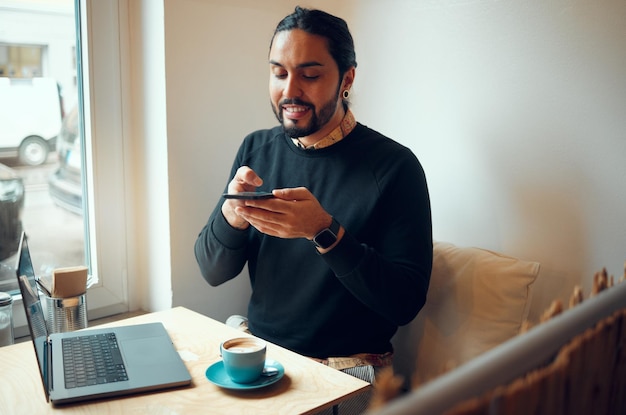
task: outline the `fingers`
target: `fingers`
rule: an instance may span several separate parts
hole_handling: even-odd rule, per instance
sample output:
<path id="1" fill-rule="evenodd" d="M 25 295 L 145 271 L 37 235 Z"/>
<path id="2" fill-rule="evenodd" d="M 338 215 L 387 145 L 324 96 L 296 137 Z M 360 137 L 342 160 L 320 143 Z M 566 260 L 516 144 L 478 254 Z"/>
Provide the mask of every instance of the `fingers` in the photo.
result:
<path id="1" fill-rule="evenodd" d="M 228 192 L 234 193 L 248 191 L 254 191 L 259 186 L 263 184 L 263 180 L 248 166 L 242 166 L 237 171 L 228 186 Z M 231 226 L 240 229 L 246 229 L 250 224 L 240 215 L 236 211 L 237 206 L 244 206 L 242 201 L 227 199 L 222 206 L 222 213 Z"/>
<path id="2" fill-rule="evenodd" d="M 309 239 L 323 228 L 328 226 L 332 219 L 309 190 L 303 187 L 298 188 L 276 189 L 272 192 L 276 198 L 261 200 L 246 200 L 236 207 L 237 215 L 262 233 L 283 238 L 292 238 L 303 237 Z"/>
<path id="3" fill-rule="evenodd" d="M 272 192 L 275 198 L 265 199 L 252 199 L 243 201 L 238 205 L 244 207 L 257 208 L 267 212 L 280 213 L 284 214 L 296 211 L 300 211 L 311 202 L 315 202 L 315 204 L 319 205 L 314 197 L 309 190 L 303 187 L 297 188 L 275 189 Z M 294 202 L 299 202 L 297 206 Z"/>
<path id="4" fill-rule="evenodd" d="M 263 184 L 263 180 L 248 166 L 241 166 L 237 171 L 234 177 L 230 183 L 228 187 L 229 191 L 233 192 L 252 191 Z"/>
<path id="5" fill-rule="evenodd" d="M 295 188 L 291 188 L 275 189 L 273 191 L 274 196 L 279 199 L 295 201 L 301 200 L 314 199 L 314 197 L 308 189 L 304 187 L 299 187 Z"/>
<path id="6" fill-rule="evenodd" d="M 222 212 L 229 223 L 236 228 L 244 229 L 251 225 L 261 232 L 274 236 L 285 238 L 293 238 L 302 237 L 310 239 L 314 235 L 331 221 L 330 216 L 322 207 L 312 193 L 305 187 L 273 189 L 274 198 L 259 200 L 241 200 L 227 199 L 222 206 Z M 229 192 L 253 191 L 264 182 L 250 167 L 244 166 L 238 169 L 228 188 Z"/>

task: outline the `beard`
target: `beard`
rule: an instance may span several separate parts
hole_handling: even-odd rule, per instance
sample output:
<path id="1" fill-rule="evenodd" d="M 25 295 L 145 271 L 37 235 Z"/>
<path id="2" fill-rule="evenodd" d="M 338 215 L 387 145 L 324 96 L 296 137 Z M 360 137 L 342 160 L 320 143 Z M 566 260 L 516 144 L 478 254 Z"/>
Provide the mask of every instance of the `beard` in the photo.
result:
<path id="1" fill-rule="evenodd" d="M 286 99 L 279 103 L 278 107 L 271 105 L 274 113 L 277 119 L 283 128 L 285 134 L 292 138 L 306 137 L 317 132 L 328 123 L 335 113 L 339 97 L 337 94 L 336 98 L 331 99 L 324 104 L 318 112 L 314 105 L 298 99 Z M 284 119 L 282 106 L 288 104 L 305 106 L 311 109 L 312 117 L 307 125 L 298 125 L 299 120 L 291 121 L 294 125 L 287 127 Z"/>

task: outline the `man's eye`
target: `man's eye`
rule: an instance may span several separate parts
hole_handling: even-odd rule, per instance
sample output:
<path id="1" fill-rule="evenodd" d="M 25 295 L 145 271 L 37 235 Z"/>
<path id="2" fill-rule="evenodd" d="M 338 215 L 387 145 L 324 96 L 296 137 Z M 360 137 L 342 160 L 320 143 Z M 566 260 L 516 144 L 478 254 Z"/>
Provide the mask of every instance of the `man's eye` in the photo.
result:
<path id="1" fill-rule="evenodd" d="M 307 74 L 303 75 L 303 79 L 304 78 L 308 80 L 314 80 L 319 78 L 319 75 L 305 75 Z"/>
<path id="2" fill-rule="evenodd" d="M 287 76 L 287 74 L 285 73 L 275 73 L 274 76 L 278 79 L 285 79 Z"/>

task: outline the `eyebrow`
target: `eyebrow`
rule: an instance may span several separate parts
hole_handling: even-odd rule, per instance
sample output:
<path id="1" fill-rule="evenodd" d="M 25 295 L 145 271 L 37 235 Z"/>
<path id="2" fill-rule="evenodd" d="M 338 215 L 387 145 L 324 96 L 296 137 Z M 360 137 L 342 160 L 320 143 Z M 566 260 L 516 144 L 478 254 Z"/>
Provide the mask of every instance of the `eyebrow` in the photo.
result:
<path id="1" fill-rule="evenodd" d="M 297 68 L 303 68 L 319 66 L 323 67 L 324 66 L 322 63 L 315 61 L 310 61 L 308 62 L 304 62 L 300 64 L 297 65 Z M 282 64 L 276 61 L 272 60 L 269 61 L 270 64 L 275 66 L 284 67 Z"/>

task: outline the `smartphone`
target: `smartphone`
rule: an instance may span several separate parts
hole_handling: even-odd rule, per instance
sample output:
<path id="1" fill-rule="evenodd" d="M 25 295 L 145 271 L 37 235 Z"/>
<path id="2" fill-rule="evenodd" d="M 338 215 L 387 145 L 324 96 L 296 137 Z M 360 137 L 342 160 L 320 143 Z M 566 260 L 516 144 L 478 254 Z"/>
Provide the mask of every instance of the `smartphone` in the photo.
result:
<path id="1" fill-rule="evenodd" d="M 249 199 L 247 200 L 256 199 L 267 199 L 275 197 L 271 192 L 241 192 L 237 193 L 223 193 L 223 197 L 227 199 Z"/>

